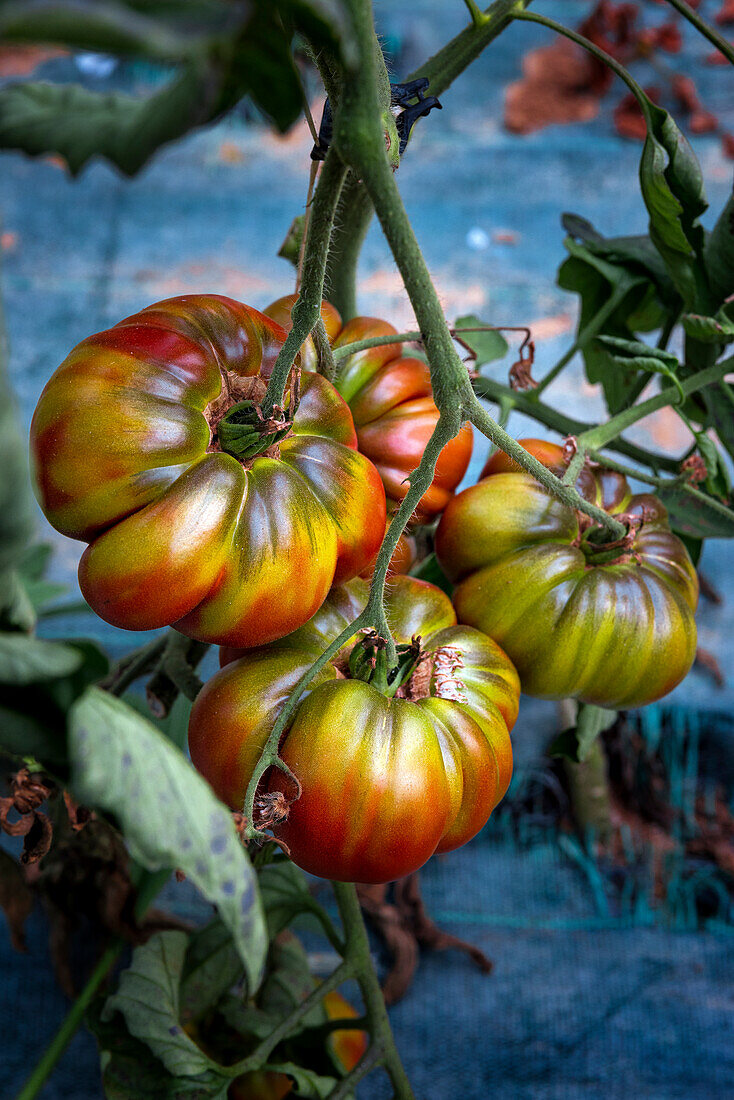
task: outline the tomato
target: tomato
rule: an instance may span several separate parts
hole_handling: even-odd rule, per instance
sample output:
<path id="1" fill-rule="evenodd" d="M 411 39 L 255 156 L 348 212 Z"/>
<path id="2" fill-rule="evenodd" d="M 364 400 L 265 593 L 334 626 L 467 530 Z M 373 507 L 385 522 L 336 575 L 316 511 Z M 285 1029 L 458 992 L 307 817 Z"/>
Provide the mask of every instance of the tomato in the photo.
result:
<path id="1" fill-rule="evenodd" d="M 623 475 L 588 465 L 579 476 L 576 487 L 586 499 L 628 523 L 629 535 L 621 544 L 600 542 L 601 528 L 551 495 L 527 473 L 516 470 L 506 456 L 497 454 L 489 461 L 486 478 L 458 495 L 448 506 L 436 533 L 436 553 L 443 570 L 457 585 L 453 598 L 459 621 L 479 628 L 498 640 L 518 668 L 524 692 L 547 698 L 570 697 L 613 709 L 647 704 L 670 692 L 690 670 L 696 651 L 695 611 L 698 594 L 697 576 L 684 545 L 670 530 L 662 503 L 649 493 L 633 494 Z M 561 447 L 531 440 L 523 441 L 547 466 L 562 459 Z"/>
<path id="2" fill-rule="evenodd" d="M 353 354 L 340 362 L 335 385 L 350 406 L 357 431 L 359 449 L 375 464 L 383 480 L 388 497 L 397 503 L 403 499 L 409 488 L 406 478 L 418 465 L 440 414 L 433 400 L 429 368 L 422 359 L 403 355 L 401 344 L 389 344 Z M 427 522 L 442 511 L 466 472 L 471 457 L 473 437 L 470 424 L 465 424 L 459 433 L 442 449 L 432 483 L 415 511 L 416 521 Z M 329 339 L 335 348 L 363 339 L 397 334 L 397 330 L 387 322 L 367 317 L 357 317 L 343 326 L 338 312 L 329 303 L 323 302 L 322 315 Z M 297 297 L 291 294 L 271 304 L 265 311 L 287 329 L 291 324 L 290 311 Z M 304 362 L 313 370 L 318 359 L 310 336 L 303 349 Z"/>
<path id="3" fill-rule="evenodd" d="M 244 455 L 236 433 L 251 431 L 237 419 L 245 401 L 259 403 L 286 333 L 268 317 L 227 297 L 191 294 L 159 303 L 78 344 L 47 384 L 34 415 L 31 440 L 39 501 L 48 519 L 61 533 L 89 542 L 79 567 L 80 588 L 90 605 L 107 622 L 129 629 L 148 629 L 170 624 L 192 638 L 249 647 L 283 636 L 305 622 L 322 603 L 330 587 L 362 572 L 375 557 L 385 530 L 385 495 L 376 468 L 359 452 L 350 411 L 332 385 L 315 373 L 302 373 L 296 417 L 286 435 L 268 434 L 264 453 Z"/>
<path id="4" fill-rule="evenodd" d="M 237 1077 L 228 1088 L 228 1100 L 280 1100 L 292 1092 L 293 1086 L 290 1079 L 286 1074 L 273 1071 L 260 1070 Z M 327 1043 L 336 1060 L 346 1074 L 354 1068 L 367 1050 L 368 1040 L 367 1032 L 351 1028 L 335 1030 L 328 1038 Z M 329 1020 L 356 1019 L 359 1015 L 352 1005 L 337 991 L 331 991 L 322 1000 Z"/>
<path id="5" fill-rule="evenodd" d="M 295 863 L 318 876 L 347 881 L 388 882 L 418 869 L 434 853 L 458 848 L 477 833 L 505 793 L 513 770 L 509 732 L 517 716 L 519 686 L 515 669 L 496 643 L 472 627 L 458 626 L 451 602 L 443 592 L 426 582 L 399 575 L 387 587 L 387 615 L 400 651 L 399 676 L 388 683 L 384 649 L 367 650 L 361 641 L 326 664 L 307 688 L 281 744 L 280 755 L 302 784 L 302 796 L 292 803 L 287 818 L 274 826 L 274 834 L 287 845 Z M 331 597 L 298 637 L 252 651 L 222 669 L 205 686 L 192 708 L 188 740 L 193 761 L 223 802 L 241 810 L 248 781 L 281 708 L 303 673 L 366 598 L 352 581 L 337 610 Z M 261 794 L 278 792 L 292 799 L 292 786 L 281 771 L 273 768 L 261 786 Z"/>

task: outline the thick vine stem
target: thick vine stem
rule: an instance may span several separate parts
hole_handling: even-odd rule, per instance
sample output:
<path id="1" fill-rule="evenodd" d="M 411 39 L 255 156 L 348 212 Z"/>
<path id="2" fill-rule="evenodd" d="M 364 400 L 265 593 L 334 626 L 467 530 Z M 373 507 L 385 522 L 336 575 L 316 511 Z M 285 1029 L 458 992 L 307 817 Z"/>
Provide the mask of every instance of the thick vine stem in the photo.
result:
<path id="1" fill-rule="evenodd" d="M 326 283 L 329 300 L 339 311 L 344 321 L 352 319 L 358 313 L 356 283 L 360 252 L 374 212 L 371 197 L 357 174 L 350 173 L 344 188 L 337 212 L 331 250 L 328 258 Z M 431 94 L 441 95 L 452 83 L 512 21 L 517 11 L 525 9 L 532 0 L 496 0 L 453 39 L 405 79 L 409 81 L 423 77 L 429 80 Z M 313 58 L 319 67 L 329 96 L 337 99 L 339 83 L 335 78 L 333 59 L 322 54 Z"/>
<path id="2" fill-rule="evenodd" d="M 346 174 L 346 167 L 332 148 L 325 159 L 313 197 L 305 245 L 302 279 L 299 296 L 292 310 L 293 325 L 276 359 L 261 409 L 264 418 L 271 416 L 275 405 L 282 405 L 286 385 L 291 369 L 302 344 L 320 320 L 327 257 L 336 208 Z"/>
<path id="3" fill-rule="evenodd" d="M 371 959 L 367 934 L 355 886 L 351 883 L 333 882 L 333 887 L 344 931 L 347 957 L 352 965 L 354 975 L 359 984 L 365 1006 L 372 1043 L 367 1055 L 374 1049 L 377 1055 L 373 1064 L 381 1061 L 389 1075 L 397 1100 L 414 1100 L 414 1094 L 398 1054 L 382 992 Z"/>

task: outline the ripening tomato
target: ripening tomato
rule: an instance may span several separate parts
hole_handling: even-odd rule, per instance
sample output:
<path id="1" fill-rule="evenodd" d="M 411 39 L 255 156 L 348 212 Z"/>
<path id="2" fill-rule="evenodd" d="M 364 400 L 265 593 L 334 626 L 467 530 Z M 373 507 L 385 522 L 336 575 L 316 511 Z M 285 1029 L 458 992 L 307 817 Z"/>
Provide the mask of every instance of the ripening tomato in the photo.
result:
<path id="1" fill-rule="evenodd" d="M 293 1084 L 286 1074 L 274 1071 L 260 1070 L 237 1077 L 228 1088 L 228 1100 L 281 1100 L 292 1092 Z M 330 1034 L 327 1043 L 336 1060 L 345 1074 L 353 1069 L 367 1050 L 368 1036 L 366 1032 L 353 1028 L 336 1030 Z M 336 990 L 325 995 L 322 1002 L 329 1020 L 356 1019 L 359 1015 L 352 1005 Z"/>
<path id="2" fill-rule="evenodd" d="M 374 462 L 381 475 L 389 499 L 400 502 L 409 490 L 406 478 L 418 465 L 440 415 L 433 400 L 429 368 L 423 360 L 402 354 L 402 344 L 388 344 L 355 353 L 340 361 L 335 386 L 349 404 L 357 431 L 359 450 Z M 438 461 L 433 481 L 414 512 L 417 520 L 427 522 L 442 511 L 466 472 L 471 456 L 473 440 L 471 426 L 465 423 L 459 434 L 444 447 Z M 322 304 L 322 316 L 330 342 L 336 348 L 367 338 L 396 335 L 398 331 L 387 322 L 367 317 L 357 317 L 343 326 L 338 311 L 327 302 Z M 264 311 L 288 329 L 291 325 L 291 310 L 297 295 L 289 295 L 274 302 Z M 310 336 L 302 352 L 307 369 L 316 369 L 317 355 Z"/>
<path id="3" fill-rule="evenodd" d="M 80 586 L 88 602 L 105 621 L 129 629 L 147 629 L 173 624 L 190 638 L 245 646 L 262 644 L 296 629 L 319 608 L 331 586 L 363 572 L 382 542 L 386 515 L 384 491 L 375 467 L 359 452 L 350 410 L 332 385 L 316 373 L 301 374 L 300 397 L 292 424 L 264 425 L 256 410 L 286 334 L 276 323 L 254 309 L 218 295 L 187 295 L 154 305 L 76 347 L 46 385 L 33 418 L 31 441 L 39 500 L 48 519 L 61 533 L 90 542 L 79 566 Z"/>
<path id="4" fill-rule="evenodd" d="M 519 688 L 515 669 L 495 641 L 471 627 L 457 626 L 452 602 L 438 588 L 414 578 L 398 576 L 388 586 L 387 613 L 399 651 L 396 669 L 386 669 L 386 652 L 365 638 L 324 666 L 306 690 L 279 749 L 282 758 L 301 783 L 302 793 L 273 831 L 287 846 L 295 863 L 313 874 L 346 881 L 388 882 L 417 870 L 434 853 L 458 848 L 478 832 L 506 791 L 513 767 L 509 732 L 517 716 Z M 302 675 L 367 598 L 352 581 L 338 608 L 329 600 L 297 638 L 253 650 L 222 669 L 205 686 L 192 708 L 188 740 L 193 762 L 223 801 L 240 810 L 250 776 L 279 712 Z M 273 770 L 260 789 L 293 797 L 291 786 L 281 770 Z"/>
<path id="5" fill-rule="evenodd" d="M 532 476 L 518 469 L 506 455 L 495 454 L 484 470 L 490 476 L 456 496 L 445 512 L 436 534 L 436 553 L 443 570 L 457 585 L 453 598 L 459 620 L 483 630 L 499 642 L 516 665 L 526 693 L 549 698 L 571 697 L 612 709 L 645 705 L 670 692 L 690 670 L 696 651 L 695 611 L 698 594 L 697 575 L 683 543 L 670 531 L 664 506 L 653 494 L 633 494 L 623 475 L 595 466 L 584 467 L 575 486 L 585 498 L 628 524 L 628 537 L 615 543 L 605 542 L 602 528 L 549 494 Z M 535 456 L 561 474 L 562 449 L 537 440 L 520 440 Z"/>

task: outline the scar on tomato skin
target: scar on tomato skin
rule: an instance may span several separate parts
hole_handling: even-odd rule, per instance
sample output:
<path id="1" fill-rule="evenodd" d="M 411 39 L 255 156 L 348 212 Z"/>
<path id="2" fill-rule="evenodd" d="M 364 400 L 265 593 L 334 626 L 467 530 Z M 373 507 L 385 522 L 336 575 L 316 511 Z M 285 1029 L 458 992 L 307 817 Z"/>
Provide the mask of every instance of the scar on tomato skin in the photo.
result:
<path id="1" fill-rule="evenodd" d="M 465 666 L 463 656 L 459 650 L 450 646 L 440 648 L 433 653 L 423 654 L 408 683 L 406 696 L 414 701 L 431 696 L 431 684 L 435 685 L 435 693 L 437 697 L 457 702 L 467 702 L 464 683 L 455 675 Z"/>

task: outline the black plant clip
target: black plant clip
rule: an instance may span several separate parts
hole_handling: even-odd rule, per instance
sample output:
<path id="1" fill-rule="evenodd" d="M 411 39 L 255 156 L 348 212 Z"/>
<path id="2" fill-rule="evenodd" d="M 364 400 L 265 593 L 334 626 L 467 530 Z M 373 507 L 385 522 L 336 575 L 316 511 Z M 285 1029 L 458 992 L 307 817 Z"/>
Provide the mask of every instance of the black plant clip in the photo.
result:
<path id="1" fill-rule="evenodd" d="M 422 78 L 404 83 L 391 84 L 391 107 L 403 109 L 396 115 L 396 127 L 400 141 L 399 152 L 401 157 L 405 149 L 413 126 L 418 119 L 427 115 L 435 108 L 443 109 L 437 97 L 424 95 L 430 83 L 427 78 Z M 318 134 L 318 140 L 311 150 L 311 159 L 317 161 L 324 160 L 333 136 L 333 119 L 329 99 L 325 102 Z"/>

